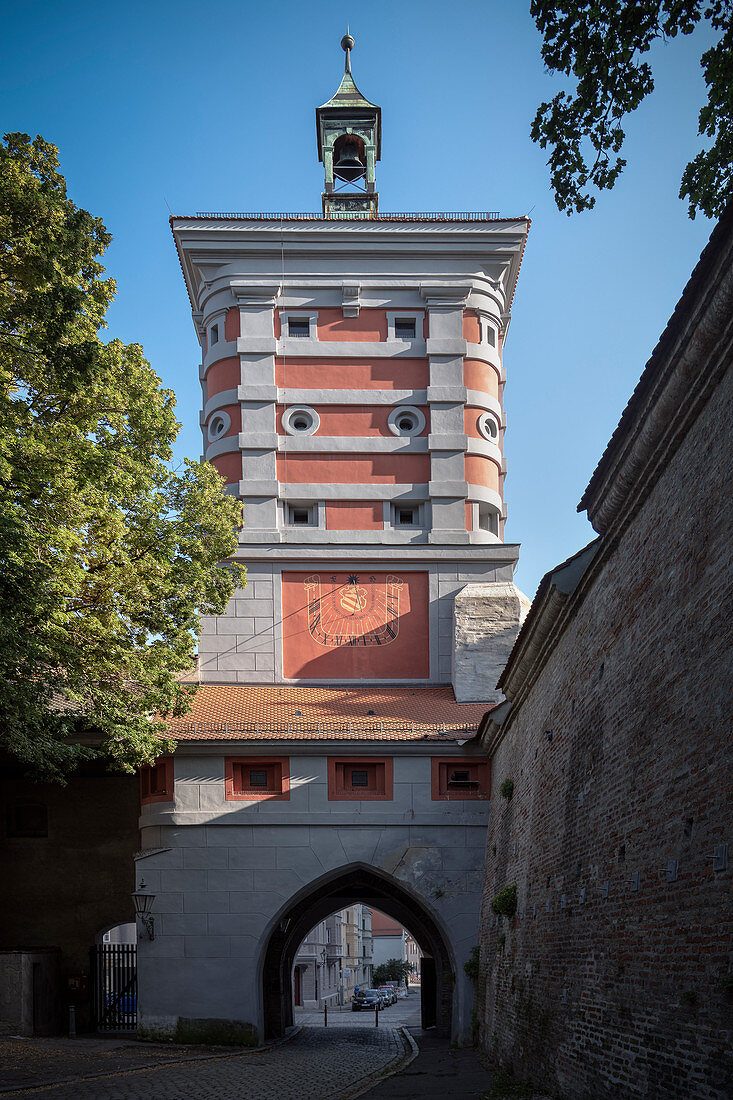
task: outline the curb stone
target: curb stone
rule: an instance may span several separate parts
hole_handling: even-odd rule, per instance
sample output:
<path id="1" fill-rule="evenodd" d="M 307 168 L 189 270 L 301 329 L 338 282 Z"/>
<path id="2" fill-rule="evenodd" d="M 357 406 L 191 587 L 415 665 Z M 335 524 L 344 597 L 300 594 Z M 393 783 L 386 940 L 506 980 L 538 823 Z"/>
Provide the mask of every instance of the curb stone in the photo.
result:
<path id="1" fill-rule="evenodd" d="M 373 1075 L 365 1082 L 364 1080 L 355 1086 L 356 1091 L 349 1091 L 330 1098 L 324 1098 L 324 1100 L 354 1100 L 370 1090 L 383 1081 L 388 1079 L 404 1069 L 418 1056 L 419 1048 L 413 1037 L 409 1032 L 406 1026 L 400 1026 L 394 1030 L 400 1032 L 408 1051 L 398 1063 L 390 1066 Z"/>

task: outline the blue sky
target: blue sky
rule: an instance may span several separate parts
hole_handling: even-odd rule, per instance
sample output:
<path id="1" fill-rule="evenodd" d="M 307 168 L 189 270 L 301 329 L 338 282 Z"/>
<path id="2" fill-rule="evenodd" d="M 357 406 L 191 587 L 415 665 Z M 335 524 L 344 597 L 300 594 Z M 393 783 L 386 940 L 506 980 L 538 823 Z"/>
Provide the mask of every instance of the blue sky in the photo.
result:
<path id="1" fill-rule="evenodd" d="M 677 195 L 682 168 L 698 149 L 697 114 L 705 95 L 698 57 L 709 41 L 706 31 L 657 47 L 652 56 L 657 90 L 627 122 L 627 167 L 615 189 L 600 196 L 594 211 L 569 218 L 554 208 L 544 154 L 528 137 L 535 108 L 563 85 L 542 70 L 539 36 L 529 15 L 529 1 L 374 0 L 370 3 L 203 3 L 129 0 L 123 5 L 19 0 L 0 14 L 3 66 L 0 76 L 0 113 L 3 129 L 40 133 L 58 146 L 71 198 L 103 219 L 115 238 L 105 260 L 119 287 L 109 318 L 109 335 L 140 343 L 165 384 L 176 391 L 182 429 L 177 454 L 199 457 L 197 345 L 167 215 L 205 210 L 318 210 L 322 180 L 315 147 L 314 108 L 337 88 L 344 62 L 339 43 L 348 19 L 357 42 L 352 65 L 359 89 L 383 108 L 383 148 L 378 180 L 382 210 L 498 210 L 507 217 L 531 213 L 532 227 L 515 300 L 506 353 L 508 539 L 523 544 L 516 582 L 532 596 L 543 573 L 594 537 L 575 507 L 710 232 L 711 224 L 700 216 L 692 223 Z"/>

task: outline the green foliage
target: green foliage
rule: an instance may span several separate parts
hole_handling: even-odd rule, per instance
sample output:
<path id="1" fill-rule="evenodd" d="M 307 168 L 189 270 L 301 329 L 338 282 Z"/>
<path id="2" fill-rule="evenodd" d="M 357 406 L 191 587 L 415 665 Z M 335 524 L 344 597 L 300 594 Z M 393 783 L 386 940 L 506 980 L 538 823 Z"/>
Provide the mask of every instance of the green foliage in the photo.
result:
<path id="1" fill-rule="evenodd" d="M 514 788 L 514 780 L 511 778 L 507 778 L 502 783 L 500 787 L 500 795 L 508 801 L 512 799 Z"/>
<path id="2" fill-rule="evenodd" d="M 496 914 L 511 917 L 516 913 L 517 907 L 517 888 L 515 884 L 511 884 L 505 886 L 496 894 L 491 903 L 492 911 Z"/>
<path id="3" fill-rule="evenodd" d="M 464 971 L 469 978 L 475 982 L 479 976 L 480 954 L 480 948 L 476 944 L 472 949 L 469 959 L 464 964 Z"/>
<path id="4" fill-rule="evenodd" d="M 186 713 L 193 685 L 181 685 L 179 675 L 190 667 L 199 614 L 223 611 L 237 581 L 238 569 L 218 566 L 234 552 L 242 512 L 236 500 L 222 493 L 222 480 L 211 465 L 186 461 L 182 470 L 171 471 L 172 446 L 178 431 L 173 392 L 164 390 L 138 345 L 100 339 L 99 332 L 115 290 L 99 259 L 112 239 L 100 221 L 68 199 L 54 146 L 23 134 L 8 134 L 0 145 L 0 631 L 0 746 L 21 761 L 38 779 L 60 779 L 99 743 L 120 769 L 130 772 L 169 749 L 159 715 Z"/>
<path id="5" fill-rule="evenodd" d="M 593 208 L 596 199 L 589 189 L 612 189 L 627 161 L 619 156 L 626 135 L 620 123 L 654 90 L 652 67 L 643 57 L 659 41 L 691 34 L 700 21 L 707 21 L 721 39 L 700 58 L 709 97 L 699 116 L 699 134 L 711 140 L 710 148 L 701 152 L 685 169 L 679 197 L 688 197 L 691 218 L 699 210 L 710 217 L 720 216 L 733 192 L 733 6 L 729 0 L 581 0 L 560 4 L 551 0 L 531 0 L 530 11 L 543 38 L 542 57 L 549 71 L 565 74 L 574 82 L 574 94 L 562 91 L 538 108 L 531 130 L 532 139 L 551 151 L 548 162 L 556 205 L 568 213 Z"/>
<path id="6" fill-rule="evenodd" d="M 407 977 L 415 968 L 414 964 L 410 963 L 405 960 L 390 958 L 384 963 L 376 967 L 373 972 L 372 980 L 375 987 L 390 981 L 394 981 L 402 983 L 406 983 Z"/>

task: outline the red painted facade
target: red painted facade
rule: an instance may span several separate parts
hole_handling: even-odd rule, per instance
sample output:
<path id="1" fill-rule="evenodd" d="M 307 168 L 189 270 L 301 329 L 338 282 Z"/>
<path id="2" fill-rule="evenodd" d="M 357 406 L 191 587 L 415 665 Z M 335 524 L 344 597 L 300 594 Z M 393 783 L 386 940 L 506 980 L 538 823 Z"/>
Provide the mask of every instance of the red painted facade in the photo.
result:
<path id="1" fill-rule="evenodd" d="M 430 479 L 430 457 L 426 454 L 397 455 L 393 454 L 356 455 L 346 454 L 287 455 L 282 453 L 277 456 L 277 480 L 282 484 L 426 484 Z"/>
<path id="2" fill-rule="evenodd" d="M 376 502 L 364 501 L 328 501 L 325 506 L 326 520 L 326 528 L 330 530 L 352 530 L 357 531 L 382 530 L 384 522 L 383 517 L 384 509 L 381 501 Z"/>
<path id="3" fill-rule="evenodd" d="M 395 359 L 345 358 L 289 357 L 275 359 L 275 384 L 282 388 L 301 389 L 426 389 L 429 383 L 429 368 L 427 359 L 399 358 Z"/>

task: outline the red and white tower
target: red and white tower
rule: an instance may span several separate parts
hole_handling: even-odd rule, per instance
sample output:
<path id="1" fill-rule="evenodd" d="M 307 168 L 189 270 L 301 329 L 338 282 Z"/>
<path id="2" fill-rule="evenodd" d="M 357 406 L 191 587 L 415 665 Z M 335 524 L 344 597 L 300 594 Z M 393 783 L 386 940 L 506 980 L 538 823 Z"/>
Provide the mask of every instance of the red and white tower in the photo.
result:
<path id="1" fill-rule="evenodd" d="M 325 165 L 324 214 L 205 214 L 171 219 L 201 344 L 204 452 L 245 505 L 239 555 L 248 565 L 249 582 L 223 617 L 203 620 L 200 644 L 201 682 L 454 685 L 459 699 L 496 699 L 490 675 L 499 668 L 524 604 L 511 583 L 519 547 L 505 543 L 503 350 L 528 224 L 527 218 L 501 218 L 496 214 L 379 214 L 373 168 L 380 154 L 381 110 L 361 96 L 350 74 L 350 37 L 346 37 L 346 70 L 340 89 L 317 113 L 319 153 Z M 471 594 L 470 613 L 454 607 L 455 597 L 468 585 L 492 586 Z M 486 630 L 497 638 L 497 651 L 486 665 Z"/>

